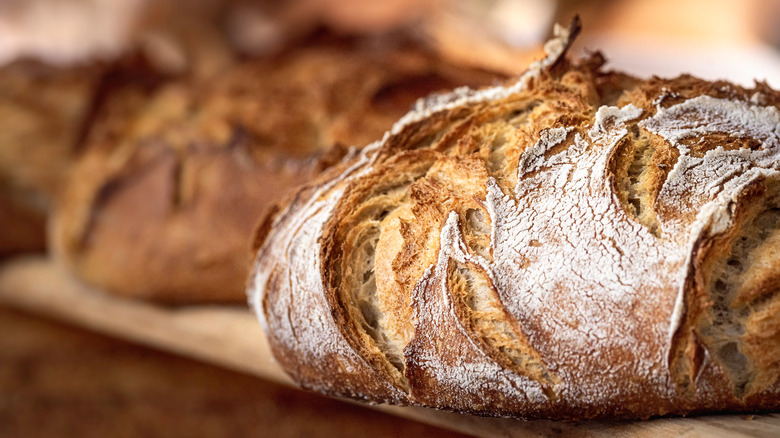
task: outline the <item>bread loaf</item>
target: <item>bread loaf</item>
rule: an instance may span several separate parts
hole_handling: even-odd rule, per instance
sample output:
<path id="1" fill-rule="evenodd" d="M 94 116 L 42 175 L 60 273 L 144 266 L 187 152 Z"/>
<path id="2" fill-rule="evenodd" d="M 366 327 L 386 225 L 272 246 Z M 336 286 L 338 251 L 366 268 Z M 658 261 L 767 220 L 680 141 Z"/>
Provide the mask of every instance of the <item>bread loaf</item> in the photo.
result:
<path id="1" fill-rule="evenodd" d="M 77 154 L 77 143 L 87 120 L 96 90 L 94 83 L 98 81 L 101 72 L 98 66 L 56 67 L 28 60 L 16 62 L 0 67 L 0 118 L 2 125 L 0 132 L 0 257 L 23 251 L 42 251 L 45 247 L 45 218 L 57 190 L 65 179 L 70 165 Z"/>
<path id="2" fill-rule="evenodd" d="M 174 303 L 244 301 L 245 277 L 250 265 L 248 254 L 254 223 L 270 203 L 279 199 L 288 189 L 307 180 L 342 156 L 348 145 L 364 144 L 391 126 L 421 95 L 460 84 L 490 84 L 496 76 L 480 70 L 461 68 L 426 51 L 419 43 L 404 45 L 325 37 L 279 56 L 245 62 L 207 85 L 179 81 L 167 85 L 149 97 L 134 95 L 115 95 L 91 130 L 84 153 L 56 207 L 53 223 L 53 246 L 57 257 L 85 281 L 113 293 Z"/>
<path id="3" fill-rule="evenodd" d="M 707 82 L 690 76 L 642 80 L 602 69 L 603 59 L 598 53 L 573 61 L 564 55 L 579 27 L 575 24 L 547 44 L 548 54 L 515 82 L 479 91 L 464 89 L 425 99 L 379 140 L 306 185 L 260 224 L 256 238 L 257 256 L 249 284 L 249 299 L 264 327 L 276 360 L 301 386 L 321 393 L 375 402 L 425 406 L 483 415 L 531 418 L 633 418 L 702 412 L 771 410 L 780 406 L 780 185 L 780 94 L 761 83 L 749 90 L 726 82 Z"/>

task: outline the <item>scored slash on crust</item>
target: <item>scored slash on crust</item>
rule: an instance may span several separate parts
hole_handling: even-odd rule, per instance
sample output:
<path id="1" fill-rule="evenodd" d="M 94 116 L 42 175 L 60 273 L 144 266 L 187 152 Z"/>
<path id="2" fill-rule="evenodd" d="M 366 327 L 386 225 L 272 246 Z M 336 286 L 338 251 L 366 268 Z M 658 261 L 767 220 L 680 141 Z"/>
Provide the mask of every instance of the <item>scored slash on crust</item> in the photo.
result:
<path id="1" fill-rule="evenodd" d="M 579 25 L 575 22 L 570 33 L 560 29 L 549 55 L 511 85 L 429 98 L 397 123 L 383 138 L 304 188 L 283 209 L 260 226 L 258 255 L 249 293 L 279 363 L 304 387 L 333 395 L 491 415 L 558 418 L 632 417 L 720 410 L 766 409 L 778 406 L 780 363 L 760 350 L 776 353 L 780 331 L 780 277 L 771 266 L 743 267 L 748 260 L 780 260 L 768 244 L 734 242 L 774 241 L 780 207 L 778 112 L 776 106 L 760 105 L 744 90 L 726 83 L 715 85 L 689 77 L 642 81 L 625 75 L 602 72 L 598 54 L 578 64 L 563 58 Z M 777 106 L 778 94 L 760 86 L 758 91 Z"/>

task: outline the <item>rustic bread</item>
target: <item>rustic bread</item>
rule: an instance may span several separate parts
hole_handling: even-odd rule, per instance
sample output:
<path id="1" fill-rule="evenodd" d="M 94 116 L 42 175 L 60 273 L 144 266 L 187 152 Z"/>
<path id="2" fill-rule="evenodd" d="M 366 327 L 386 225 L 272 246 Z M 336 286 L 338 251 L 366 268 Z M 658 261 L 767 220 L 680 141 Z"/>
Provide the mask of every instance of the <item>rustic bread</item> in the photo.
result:
<path id="1" fill-rule="evenodd" d="M 219 31 L 218 17 L 228 6 L 223 0 L 170 0 L 150 2 L 121 1 L 102 3 L 91 1 L 30 0 L 3 4 L 0 19 L 0 116 L 3 128 L 0 132 L 0 257 L 27 251 L 43 251 L 46 246 L 46 219 L 53 199 L 65 181 L 95 114 L 102 111 L 103 97 L 133 94 L 146 94 L 152 84 L 173 76 L 208 77 L 229 65 L 236 56 Z"/>
<path id="2" fill-rule="evenodd" d="M 780 228 L 780 94 L 760 83 L 750 90 L 725 82 L 707 82 L 690 76 L 643 80 L 602 70 L 603 59 L 598 53 L 574 62 L 563 56 L 577 29 L 576 25 L 547 44 L 548 54 L 514 83 L 478 91 L 464 90 L 429 98 L 400 120 L 383 138 L 306 185 L 260 224 L 256 238 L 257 256 L 249 284 L 249 298 L 264 327 L 276 360 L 302 387 L 328 394 L 376 402 L 426 406 L 474 414 L 531 418 L 644 418 L 657 415 L 768 410 L 780 407 Z"/>
<path id="3" fill-rule="evenodd" d="M 418 45 L 382 45 L 376 40 L 324 38 L 320 41 L 288 52 L 276 58 L 247 61 L 207 86 L 180 82 L 167 85 L 150 97 L 118 95 L 107 105 L 89 135 L 84 154 L 56 208 L 52 229 L 55 254 L 84 281 L 115 293 L 173 303 L 244 301 L 245 277 L 250 265 L 248 254 L 253 226 L 266 207 L 284 194 L 286 190 L 309 179 L 342 156 L 351 144 L 365 144 L 391 126 L 421 95 L 462 84 L 490 84 L 496 75 L 478 70 L 461 68 L 436 57 Z"/>
<path id="4" fill-rule="evenodd" d="M 78 140 L 88 116 L 95 93 L 94 81 L 99 77 L 100 70 L 95 66 L 69 67 L 56 67 L 28 60 L 13 63 L 0 68 L 0 118 L 2 125 L 0 132 L 0 257 L 22 251 L 42 250 L 45 246 L 45 218 L 57 189 L 65 178 L 70 164 L 75 159 Z"/>

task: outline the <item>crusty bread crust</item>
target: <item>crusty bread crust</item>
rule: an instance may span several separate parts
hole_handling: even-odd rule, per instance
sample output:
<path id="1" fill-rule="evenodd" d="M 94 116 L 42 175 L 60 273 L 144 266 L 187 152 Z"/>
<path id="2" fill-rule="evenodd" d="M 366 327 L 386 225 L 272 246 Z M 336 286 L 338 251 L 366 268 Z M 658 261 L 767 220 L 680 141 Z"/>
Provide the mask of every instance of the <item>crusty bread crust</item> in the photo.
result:
<path id="1" fill-rule="evenodd" d="M 461 84 L 490 84 L 496 76 L 492 73 L 458 67 L 429 53 L 417 43 L 408 47 L 356 41 L 332 39 L 271 58 L 246 62 L 209 84 L 170 83 L 150 95 L 129 90 L 111 97 L 91 131 L 85 154 L 73 171 L 73 176 L 54 213 L 52 240 L 56 255 L 82 279 L 110 292 L 173 303 L 212 302 L 239 302 L 245 300 L 244 283 L 249 266 L 248 247 L 254 224 L 269 205 L 340 158 L 349 146 L 363 144 L 380 135 L 422 95 Z"/>
<path id="2" fill-rule="evenodd" d="M 263 324 L 276 359 L 301 386 L 327 394 L 373 401 L 426 406 L 475 414 L 532 418 L 644 418 L 658 415 L 777 409 L 780 405 L 780 307 L 778 255 L 773 243 L 780 235 L 780 94 L 759 83 L 752 91 L 724 82 L 711 83 L 691 77 L 643 80 L 600 70 L 604 59 L 597 54 L 575 62 L 564 58 L 573 34 L 562 30 L 548 46 L 548 55 L 514 83 L 479 91 L 463 90 L 425 100 L 380 140 L 304 187 L 262 224 L 256 240 L 258 251 L 249 286 L 250 301 Z"/>

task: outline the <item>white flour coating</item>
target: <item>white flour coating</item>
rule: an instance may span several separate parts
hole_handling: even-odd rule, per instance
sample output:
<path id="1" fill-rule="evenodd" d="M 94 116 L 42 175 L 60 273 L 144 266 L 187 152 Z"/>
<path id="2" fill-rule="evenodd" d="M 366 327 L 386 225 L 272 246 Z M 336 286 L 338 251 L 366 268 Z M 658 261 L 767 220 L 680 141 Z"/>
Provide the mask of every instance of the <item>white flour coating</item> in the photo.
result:
<path id="1" fill-rule="evenodd" d="M 531 78 L 538 76 L 542 70 L 556 62 L 563 53 L 570 36 L 568 30 L 556 25 L 554 38 L 544 46 L 548 56 L 532 64 L 527 72 L 511 87 L 498 86 L 475 92 L 467 87 L 459 88 L 450 93 L 418 100 L 415 109 L 395 123 L 391 130 L 385 133 L 382 139 L 367 146 L 359 154 L 359 160 L 341 175 L 330 181 L 310 196 L 304 206 L 295 205 L 294 217 L 289 219 L 291 204 L 276 217 L 272 228 L 281 230 L 271 234 L 269 241 L 265 242 L 264 248 L 285 247 L 285 253 L 272 249 L 273 254 L 264 254 L 262 249 L 256 258 L 251 282 L 248 288 L 248 299 L 266 333 L 270 333 L 262 305 L 271 275 L 275 273 L 274 266 L 263 267 L 263 259 L 279 258 L 290 261 L 290 265 L 284 267 L 285 275 L 290 278 L 287 289 L 292 293 L 296 288 L 318 294 L 325 290 L 318 269 L 320 265 L 318 241 L 322 234 L 322 228 L 337 204 L 345 185 L 351 180 L 371 171 L 371 165 L 381 147 L 391 136 L 400 132 L 406 126 L 421 120 L 436 112 L 468 104 L 509 96 L 526 88 Z M 295 337 L 294 326 L 290 325 L 281 332 L 274 331 L 277 335 Z M 313 249 L 299 254 L 290 254 L 298 244 Z M 298 232 L 306 235 L 305 240 L 295 237 Z M 312 345 L 318 352 L 321 346 Z M 313 289 L 300 289 L 309 285 Z M 326 199 L 320 199 L 330 192 Z M 348 156 L 345 161 L 353 158 Z M 304 350 L 303 345 L 298 348 Z"/>
<path id="2" fill-rule="evenodd" d="M 656 115 L 643 121 L 638 125 L 662 137 L 680 152 L 680 157 L 661 188 L 655 205 L 664 235 L 688 235 L 686 251 L 688 255 L 687 266 L 692 263 L 691 254 L 694 243 L 703 230 L 710 228 L 710 233 L 715 234 L 726 229 L 731 224 L 731 215 L 728 206 L 746 186 L 756 178 L 780 167 L 780 112 L 774 107 L 764 107 L 752 102 L 723 99 L 703 95 L 685 101 L 667 108 L 657 107 Z M 741 149 L 728 151 L 719 146 L 706 152 L 700 157 L 690 155 L 690 148 L 679 142 L 692 137 L 703 137 L 717 133 L 729 135 L 734 138 L 753 138 L 761 143 L 759 150 Z M 680 326 L 684 313 L 684 290 L 681 284 L 670 324 L 669 335 L 670 340 Z"/>
<path id="3" fill-rule="evenodd" d="M 645 379 L 646 386 L 665 389 L 667 397 L 675 396 L 665 364 L 668 345 L 682 315 L 682 295 L 692 244 L 705 226 L 714 234 L 730 224 L 729 202 L 749 183 L 767 172 L 761 168 L 778 166 L 778 111 L 774 108 L 758 108 L 742 103 L 701 96 L 657 112 L 639 125 L 662 136 L 680 151 L 680 159 L 663 186 L 657 203 L 674 205 L 676 218 L 659 217 L 667 238 L 660 241 L 626 215 L 607 182 L 607 162 L 618 142 L 628 133 L 624 123 L 639 117 L 643 110 L 630 105 L 623 108 L 603 107 L 598 110 L 587 141 L 576 133 L 573 146 L 548 158 L 544 155 L 567 138 L 573 128 L 551 128 L 540 133 L 540 141 L 523 152 L 519 160 L 517 185 L 512 195 L 505 194 L 494 179 L 489 179 L 486 205 L 490 216 L 493 262 L 468 253 L 453 212 L 442 231 L 439 260 L 419 286 L 430 283 L 429 274 L 444 282 L 447 260 L 468 261 L 485 270 L 510 313 L 522 324 L 531 341 L 562 382 L 561 395 L 595 403 L 633 389 L 609 373 L 622 372 Z M 763 144 L 759 151 L 744 150 L 726 151 L 721 146 L 694 158 L 679 140 L 723 131 L 758 140 Z M 671 326 L 649 328 L 636 318 L 636 314 L 666 313 Z M 624 362 L 631 370 L 616 370 L 612 358 L 598 356 L 598 351 L 619 351 L 633 358 Z M 671 285 L 681 291 L 674 301 L 659 301 L 659 290 Z M 684 219 L 701 211 L 693 227 Z M 571 356 L 580 359 L 574 366 L 563 366 Z"/>
<path id="4" fill-rule="evenodd" d="M 333 319 L 320 272 L 321 261 L 319 240 L 322 234 L 324 225 L 331 216 L 343 193 L 344 187 L 338 183 L 360 177 L 370 170 L 378 148 L 378 143 L 365 148 L 354 163 L 335 179 L 320 187 L 301 204 L 293 202 L 277 216 L 274 222 L 275 233 L 271 233 L 257 256 L 252 280 L 248 289 L 250 304 L 260 320 L 267 334 L 290 351 L 296 351 L 298 361 L 308 367 L 318 368 L 322 373 L 345 376 L 367 376 L 375 372 L 358 353 L 354 351 Z M 337 393 L 344 384 L 340 378 L 328 379 L 316 379 L 303 382 L 309 389 L 329 393 Z M 378 388 L 390 399 L 400 400 L 403 394 L 389 382 L 379 379 Z M 264 309 L 263 303 L 270 282 L 275 275 L 277 293 Z M 356 398 L 367 397 L 361 391 L 353 389 L 350 395 Z M 275 264 L 276 260 L 287 260 L 281 267 Z M 265 317 L 266 312 L 271 319 Z"/>
<path id="5" fill-rule="evenodd" d="M 533 146 L 524 151 L 519 160 L 518 167 L 518 178 L 525 174 L 539 170 L 543 165 L 551 165 L 545 159 L 544 155 L 552 148 L 564 141 L 573 128 L 558 127 L 544 130 L 540 134 L 540 140 Z"/>
<path id="6" fill-rule="evenodd" d="M 501 182 L 489 178 L 485 203 L 490 218 L 492 262 L 469 252 L 459 228 L 457 212 L 451 212 L 442 230 L 438 261 L 427 269 L 415 287 L 417 319 L 438 324 L 455 324 L 459 334 L 469 340 L 469 359 L 451 364 L 423 349 L 419 357 L 406 357 L 407 364 L 424 363 L 429 375 L 459 394 L 475 394 L 491 385 L 509 396 L 535 403 L 548 402 L 539 383 L 511 372 L 490 360 L 459 323 L 446 283 L 447 263 L 452 259 L 485 272 L 508 311 L 524 330 L 529 342 L 561 384 L 555 389 L 559 399 L 585 407 L 599 405 L 643 393 L 670 399 L 676 397 L 667 366 L 668 345 L 684 314 L 684 281 L 688 271 L 692 244 L 703 231 L 717 232 L 729 226 L 731 218 L 728 206 L 753 179 L 778 172 L 780 141 L 780 118 L 775 107 L 757 107 L 760 96 L 748 102 L 700 96 L 663 109 L 659 104 L 654 115 L 638 125 L 662 137 L 681 153 L 663 185 L 655 204 L 662 233 L 660 240 L 625 212 L 607 179 L 608 159 L 627 132 L 626 123 L 641 117 L 642 110 L 633 106 L 600 108 L 587 135 L 573 133 L 573 144 L 561 152 L 545 156 L 572 135 L 573 127 L 551 128 L 540 133 L 540 140 L 521 154 L 515 188 L 502 187 Z M 285 280 L 266 312 L 275 317 L 274 328 L 264 321 L 266 330 L 302 357 L 297 361 L 318 365 L 337 355 L 344 373 L 364 373 L 369 365 L 351 348 L 332 319 L 325 299 L 321 273 L 320 242 L 325 222 L 330 218 L 348 182 L 371 171 L 376 154 L 391 136 L 437 112 L 461 106 L 505 98 L 526 88 L 530 80 L 558 60 L 569 39 L 562 31 L 549 49 L 549 56 L 531 67 L 514 85 L 476 92 L 466 89 L 421 101 L 380 140 L 364 150 L 354 166 L 281 214 L 259 255 L 250 292 L 251 304 L 262 321 L 265 289 L 274 275 Z M 761 148 L 728 151 L 719 146 L 698 156 L 680 142 L 713 133 L 752 138 L 761 142 Z M 336 377 L 323 375 L 316 383 L 326 390 L 340 383 Z M 670 322 L 648 326 L 642 317 L 650 317 Z M 430 291 L 436 291 L 440 299 L 422 300 Z M 671 287 L 679 292 L 675 297 L 666 292 Z M 708 386 L 697 389 L 706 396 Z"/>
<path id="7" fill-rule="evenodd" d="M 350 166 L 338 177 L 317 189 L 313 195 L 309 197 L 305 205 L 298 209 L 299 214 L 295 215 L 289 224 L 283 227 L 279 226 L 282 221 L 287 218 L 294 203 L 289 204 L 286 209 L 275 217 L 273 228 L 281 230 L 271 236 L 273 241 L 285 246 L 285 252 L 284 257 L 290 257 L 294 247 L 290 243 L 300 229 L 312 234 L 308 235 L 308 248 L 314 248 L 321 234 L 323 226 L 337 204 L 338 200 L 343 192 L 343 188 L 333 189 L 340 182 L 361 176 L 368 172 L 379 148 L 381 142 L 376 142 L 361 150 L 354 164 Z M 262 309 L 262 302 L 265 296 L 266 286 L 273 271 L 266 269 L 260 269 L 261 257 L 258 253 L 251 283 L 248 289 L 248 299 L 250 307 L 255 311 L 264 330 L 268 328 L 266 319 Z M 322 284 L 317 271 L 309 269 L 302 269 L 310 275 L 306 282 L 319 283 L 318 289 L 322 289 Z M 315 251 L 303 258 L 308 262 L 315 263 L 308 266 L 319 266 L 319 252 Z M 351 149 L 346 159 L 351 159 L 356 149 Z M 313 219 L 317 214 L 319 219 Z M 327 194 L 325 200 L 321 198 Z"/>
<path id="8" fill-rule="evenodd" d="M 687 149 L 678 142 L 691 137 L 700 137 L 715 132 L 726 133 L 735 138 L 745 137 L 755 139 L 765 143 L 766 147 L 777 147 L 780 133 L 779 116 L 777 108 L 760 106 L 742 101 L 715 98 L 707 95 L 701 95 L 672 106 L 668 108 L 664 108 L 658 105 L 656 114 L 651 118 L 642 122 L 641 126 L 664 137 L 668 141 L 677 147 Z"/>
<path id="9" fill-rule="evenodd" d="M 447 288 L 447 276 L 448 264 L 451 259 L 464 264 L 470 263 L 476 265 L 495 283 L 490 268 L 490 263 L 480 256 L 469 254 L 462 236 L 457 213 L 451 211 L 440 234 L 441 248 L 436 263 L 428 267 L 412 293 L 416 319 L 421 327 L 430 327 L 440 329 L 448 325 L 454 326 L 460 336 L 468 342 L 468 355 L 462 354 L 455 363 L 442 364 L 442 352 L 430 345 L 415 350 L 416 355 L 411 359 L 413 363 L 424 365 L 429 378 L 436 380 L 438 384 L 459 394 L 468 393 L 479 396 L 483 390 L 499 391 L 514 400 L 525 400 L 531 403 L 540 403 L 547 400 L 540 383 L 511 372 L 489 358 L 474 341 L 468 332 L 458 321 L 454 303 Z M 437 298 L 426 298 L 425 293 L 436 293 Z"/>
<path id="10" fill-rule="evenodd" d="M 544 159 L 544 153 L 564 141 L 571 129 L 557 128 L 542 132 L 538 143 L 524 152 L 520 159 L 517 185 L 512 195 L 504 193 L 495 179 L 489 179 L 486 203 L 491 222 L 492 262 L 468 253 L 452 213 L 443 231 L 439 261 L 432 275 L 446 275 L 442 259 L 469 260 L 486 271 L 506 308 L 519 322 L 549 368 L 560 379 L 559 396 L 586 404 L 593 404 L 637 389 L 612 374 L 620 373 L 645 379 L 641 386 L 667 389 L 669 398 L 673 395 L 667 371 L 660 365 L 664 362 L 663 347 L 643 339 L 664 340 L 666 326 L 649 328 L 637 321 L 636 312 L 671 314 L 674 302 L 659 301 L 658 288 L 682 278 L 683 254 L 675 255 L 671 246 L 659 247 L 656 238 L 644 227 L 628 219 L 607 183 L 607 159 L 626 133 L 625 122 L 640 117 L 642 110 L 630 105 L 623 108 L 605 107 L 598 111 L 587 141 L 576 133 L 573 146 Z M 615 368 L 613 358 L 600 356 L 599 351 L 616 351 L 628 356 L 623 369 Z M 668 274 L 647 277 L 646 272 Z"/>
<path id="11" fill-rule="evenodd" d="M 680 157 L 661 188 L 656 203 L 659 221 L 665 234 L 676 235 L 684 231 L 706 203 L 712 201 L 723 191 L 736 194 L 744 185 L 746 178 L 750 178 L 749 171 L 754 168 L 776 168 L 780 163 L 777 156 L 780 149 L 780 114 L 775 107 L 760 107 L 748 102 L 714 98 L 709 96 L 700 96 L 665 109 L 660 107 L 654 116 L 641 122 L 640 126 L 662 137 L 680 152 Z M 705 152 L 702 157 L 691 155 L 690 148 L 679 142 L 692 137 L 703 137 L 718 133 L 726 133 L 735 138 L 751 138 L 761 142 L 759 150 L 741 149 L 729 151 L 719 147 Z"/>

